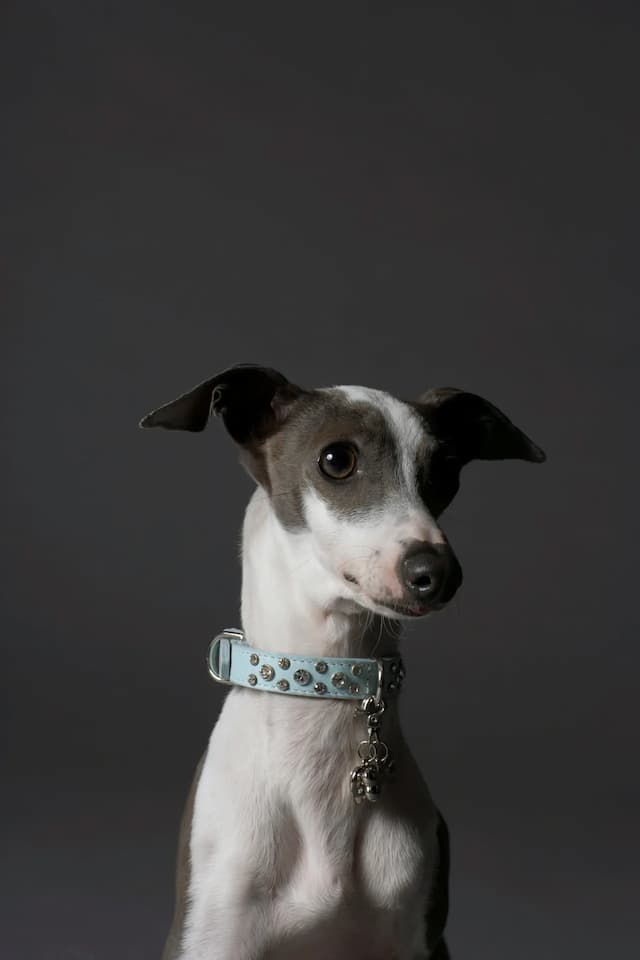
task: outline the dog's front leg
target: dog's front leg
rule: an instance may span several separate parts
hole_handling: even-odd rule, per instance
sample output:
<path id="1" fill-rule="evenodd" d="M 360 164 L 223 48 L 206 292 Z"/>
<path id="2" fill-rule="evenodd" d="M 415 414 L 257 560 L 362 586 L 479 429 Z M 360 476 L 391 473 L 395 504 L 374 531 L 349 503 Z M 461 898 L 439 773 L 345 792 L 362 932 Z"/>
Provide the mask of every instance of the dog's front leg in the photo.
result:
<path id="1" fill-rule="evenodd" d="M 223 889 L 217 891 L 217 895 L 195 896 L 192 903 L 180 960 L 259 960 L 263 957 L 273 924 L 272 907 L 266 899 L 260 896 L 247 897 L 242 895 L 231 880 Z"/>

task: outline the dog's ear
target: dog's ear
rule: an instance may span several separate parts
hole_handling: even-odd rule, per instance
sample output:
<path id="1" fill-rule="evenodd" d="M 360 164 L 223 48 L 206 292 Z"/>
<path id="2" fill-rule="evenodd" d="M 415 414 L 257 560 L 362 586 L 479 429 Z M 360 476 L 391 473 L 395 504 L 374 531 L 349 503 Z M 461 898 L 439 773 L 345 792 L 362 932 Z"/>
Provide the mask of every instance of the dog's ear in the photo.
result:
<path id="1" fill-rule="evenodd" d="M 520 459 L 532 462 L 544 462 L 546 454 L 518 428 L 497 408 L 482 397 L 454 388 L 435 388 L 428 391 L 419 398 L 418 407 L 427 420 L 432 433 L 451 448 L 453 453 L 465 464 L 473 459 Z"/>
<path id="2" fill-rule="evenodd" d="M 232 367 L 208 380 L 204 381 L 186 393 L 147 414 L 140 422 L 140 426 L 145 428 L 158 426 L 170 429 L 193 431 L 203 431 L 212 415 L 220 415 L 233 439 L 241 445 L 262 441 L 274 433 L 286 417 L 286 411 L 291 404 L 303 391 L 273 369 L 249 364 L 243 364 Z"/>

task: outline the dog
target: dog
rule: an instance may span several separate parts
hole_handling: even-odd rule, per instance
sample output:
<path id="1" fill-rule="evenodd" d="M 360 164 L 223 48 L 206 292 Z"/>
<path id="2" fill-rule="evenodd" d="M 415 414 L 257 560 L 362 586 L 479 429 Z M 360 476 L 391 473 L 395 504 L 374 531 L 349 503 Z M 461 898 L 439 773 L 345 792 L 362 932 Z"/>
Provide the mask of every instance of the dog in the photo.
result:
<path id="1" fill-rule="evenodd" d="M 413 402 L 358 385 L 305 390 L 267 367 L 239 364 L 144 416 L 141 426 L 202 432 L 213 414 L 221 417 L 256 485 L 243 523 L 241 619 L 244 631 L 224 631 L 213 643 L 208 665 L 214 679 L 233 683 L 196 774 L 180 830 L 176 908 L 163 959 L 173 960 L 448 960 L 444 931 L 448 908 L 449 833 L 399 729 L 397 702 L 404 671 L 398 653 L 398 621 L 422 617 L 447 606 L 462 583 L 462 570 L 438 520 L 457 492 L 461 468 L 473 459 L 517 459 L 541 463 L 546 455 L 495 406 L 478 396 L 455 388 L 432 388 Z"/>

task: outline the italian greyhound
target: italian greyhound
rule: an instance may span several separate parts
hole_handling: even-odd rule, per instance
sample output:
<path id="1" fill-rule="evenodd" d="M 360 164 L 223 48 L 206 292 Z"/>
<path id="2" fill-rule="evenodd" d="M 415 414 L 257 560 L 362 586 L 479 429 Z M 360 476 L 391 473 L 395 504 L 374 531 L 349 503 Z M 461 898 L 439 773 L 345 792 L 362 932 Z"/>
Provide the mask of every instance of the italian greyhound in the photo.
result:
<path id="1" fill-rule="evenodd" d="M 243 525 L 241 630 L 226 630 L 215 639 L 208 656 L 212 677 L 232 685 L 195 776 L 180 831 L 176 909 L 163 960 L 448 960 L 444 932 L 448 908 L 448 832 L 399 728 L 398 697 L 404 672 L 398 652 L 399 621 L 423 617 L 448 605 L 462 582 L 461 567 L 437 520 L 458 491 L 460 469 L 474 458 L 544 461 L 545 453 L 488 400 L 456 388 L 434 388 L 412 402 L 357 385 L 303 390 L 272 369 L 244 364 L 221 373 L 145 416 L 140 425 L 202 432 L 212 415 L 220 415 L 256 485 Z"/>

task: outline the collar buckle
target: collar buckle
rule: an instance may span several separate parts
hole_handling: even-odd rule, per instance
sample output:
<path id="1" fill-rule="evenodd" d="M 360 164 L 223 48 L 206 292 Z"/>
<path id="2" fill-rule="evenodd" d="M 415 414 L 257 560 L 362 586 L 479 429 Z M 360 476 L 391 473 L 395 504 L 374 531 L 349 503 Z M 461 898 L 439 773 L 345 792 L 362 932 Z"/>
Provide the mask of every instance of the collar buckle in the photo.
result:
<path id="1" fill-rule="evenodd" d="M 236 628 L 225 628 L 210 644 L 206 659 L 207 669 L 212 679 L 221 684 L 233 686 L 235 682 L 230 678 L 231 658 L 231 646 L 233 642 L 244 643 L 244 635 L 242 631 Z"/>

